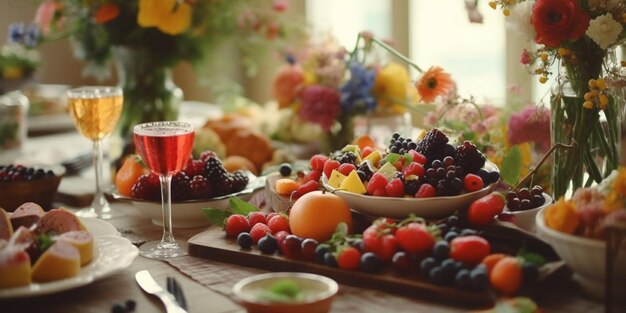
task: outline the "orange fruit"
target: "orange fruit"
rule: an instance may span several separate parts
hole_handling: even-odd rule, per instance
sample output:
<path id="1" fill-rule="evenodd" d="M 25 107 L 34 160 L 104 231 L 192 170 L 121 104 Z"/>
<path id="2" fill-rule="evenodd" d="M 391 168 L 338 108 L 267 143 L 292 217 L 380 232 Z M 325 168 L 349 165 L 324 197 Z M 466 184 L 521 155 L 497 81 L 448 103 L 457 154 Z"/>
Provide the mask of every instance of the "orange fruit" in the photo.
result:
<path id="1" fill-rule="evenodd" d="M 489 276 L 492 287 L 501 294 L 505 296 L 512 296 L 518 291 L 522 283 L 523 278 L 521 265 L 518 258 L 508 256 L 503 258 L 495 264 Z"/>
<path id="2" fill-rule="evenodd" d="M 223 160 L 223 165 L 227 171 L 232 172 L 239 170 L 247 170 L 251 172 L 256 175 L 258 175 L 258 171 L 255 165 L 247 158 L 242 156 L 236 155 L 230 155 Z"/>
<path id="3" fill-rule="evenodd" d="M 136 155 L 129 155 L 124 161 L 121 166 L 116 175 L 115 180 L 115 184 L 117 188 L 119 194 L 129 197 L 131 196 L 131 191 L 132 187 L 137 181 L 140 176 L 149 172 L 143 165 L 140 158 Z"/>
<path id="4" fill-rule="evenodd" d="M 361 150 L 361 151 L 366 147 L 376 148 L 376 144 L 372 137 L 368 135 L 361 135 L 354 140 L 353 143 L 354 144 L 358 145 Z"/>
<path id="5" fill-rule="evenodd" d="M 346 223 L 351 230 L 352 220 L 350 209 L 346 201 L 334 194 L 320 191 L 314 191 L 306 194 L 296 200 L 291 209 L 289 215 L 289 224 L 292 234 L 304 238 L 312 238 L 319 242 L 323 242 L 331 238 L 338 224 L 342 222 Z"/>
<path id="6" fill-rule="evenodd" d="M 490 274 L 492 270 L 496 263 L 497 263 L 505 257 L 508 256 L 502 253 L 495 253 L 489 255 L 482 260 L 482 264 L 484 264 L 485 265 L 487 269 L 487 273 Z"/>
<path id="7" fill-rule="evenodd" d="M 277 193 L 281 195 L 289 195 L 299 187 L 299 183 L 292 179 L 286 178 L 279 178 L 275 183 L 275 188 Z"/>

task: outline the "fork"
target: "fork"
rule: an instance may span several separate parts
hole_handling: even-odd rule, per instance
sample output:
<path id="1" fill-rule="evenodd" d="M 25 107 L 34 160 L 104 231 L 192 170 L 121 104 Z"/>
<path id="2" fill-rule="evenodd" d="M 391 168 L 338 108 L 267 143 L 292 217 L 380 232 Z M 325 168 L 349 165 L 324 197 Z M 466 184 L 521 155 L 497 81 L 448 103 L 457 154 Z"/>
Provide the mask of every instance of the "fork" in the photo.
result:
<path id="1" fill-rule="evenodd" d="M 93 163 L 93 158 L 92 153 L 86 153 L 77 156 L 71 159 L 63 161 L 61 164 L 66 170 L 66 175 L 76 175 L 80 173 L 84 169 L 92 165 Z"/>
<path id="2" fill-rule="evenodd" d="M 167 291 L 174 295 L 175 298 L 178 303 L 183 309 L 187 310 L 187 303 L 181 286 L 177 279 L 174 277 L 168 276 L 166 280 L 167 284 Z"/>

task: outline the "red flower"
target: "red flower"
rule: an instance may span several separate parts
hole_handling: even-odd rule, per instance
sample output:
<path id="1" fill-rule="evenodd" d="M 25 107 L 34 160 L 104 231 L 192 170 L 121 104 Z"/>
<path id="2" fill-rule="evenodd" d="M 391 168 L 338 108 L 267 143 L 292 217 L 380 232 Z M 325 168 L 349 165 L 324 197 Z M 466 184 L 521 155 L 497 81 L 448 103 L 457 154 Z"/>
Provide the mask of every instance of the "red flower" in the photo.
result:
<path id="1" fill-rule="evenodd" d="M 558 47 L 565 39 L 575 40 L 583 36 L 589 25 L 590 18 L 580 7 L 577 0 L 537 0 L 532 11 L 531 22 L 536 32 L 535 42 L 550 47 Z"/>
<path id="2" fill-rule="evenodd" d="M 529 65 L 532 61 L 532 58 L 529 53 L 526 49 L 524 49 L 520 57 L 520 60 L 521 64 L 525 65 Z"/>
<path id="3" fill-rule="evenodd" d="M 299 94 L 302 104 L 299 111 L 299 116 L 304 120 L 319 124 L 325 131 L 329 131 L 340 112 L 340 95 L 338 91 L 332 88 L 320 85 L 312 85 L 303 89 Z"/>

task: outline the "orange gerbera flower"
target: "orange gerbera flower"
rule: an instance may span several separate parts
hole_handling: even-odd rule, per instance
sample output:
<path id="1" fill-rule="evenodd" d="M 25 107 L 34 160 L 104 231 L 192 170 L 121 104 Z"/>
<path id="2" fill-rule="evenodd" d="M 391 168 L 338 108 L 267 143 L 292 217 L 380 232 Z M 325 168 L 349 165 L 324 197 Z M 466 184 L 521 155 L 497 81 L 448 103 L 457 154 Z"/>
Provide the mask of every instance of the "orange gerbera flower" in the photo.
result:
<path id="1" fill-rule="evenodd" d="M 455 88 L 455 84 L 449 73 L 444 72 L 443 68 L 436 66 L 434 66 L 424 73 L 415 85 L 421 98 L 425 102 L 432 102 L 439 96 L 446 96 Z"/>

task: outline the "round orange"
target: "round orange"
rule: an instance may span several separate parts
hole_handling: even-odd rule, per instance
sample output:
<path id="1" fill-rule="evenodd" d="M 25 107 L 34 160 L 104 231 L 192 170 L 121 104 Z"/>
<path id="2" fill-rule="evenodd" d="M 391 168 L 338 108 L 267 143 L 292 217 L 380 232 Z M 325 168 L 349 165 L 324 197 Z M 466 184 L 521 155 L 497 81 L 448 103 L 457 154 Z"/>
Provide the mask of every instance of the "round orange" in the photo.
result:
<path id="1" fill-rule="evenodd" d="M 123 162 L 121 167 L 118 171 L 115 177 L 115 183 L 119 194 L 129 197 L 131 196 L 132 187 L 137 181 L 140 176 L 148 172 L 148 170 L 142 166 L 141 160 L 138 156 L 134 155 L 130 155 Z"/>
<path id="2" fill-rule="evenodd" d="M 342 222 L 346 223 L 350 230 L 352 225 L 352 216 L 347 202 L 338 196 L 331 193 L 319 191 L 314 191 L 306 194 L 296 200 L 291 209 L 289 215 L 289 222 L 290 228 L 293 234 L 302 238 L 311 238 L 321 242 L 325 241 L 331 238 L 338 224 Z"/>

